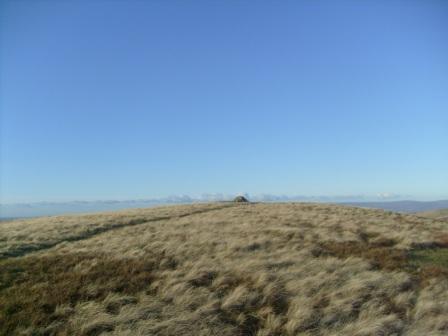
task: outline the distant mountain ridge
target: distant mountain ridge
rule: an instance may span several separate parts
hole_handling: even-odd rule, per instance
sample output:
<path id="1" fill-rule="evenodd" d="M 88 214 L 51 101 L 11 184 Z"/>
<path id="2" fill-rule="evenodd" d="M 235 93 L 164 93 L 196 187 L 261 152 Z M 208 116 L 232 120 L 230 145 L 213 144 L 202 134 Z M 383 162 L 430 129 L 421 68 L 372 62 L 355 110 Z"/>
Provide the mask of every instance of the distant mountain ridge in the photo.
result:
<path id="1" fill-rule="evenodd" d="M 0 204 L 0 219 L 4 220 L 25 217 L 33 217 L 80 213 L 89 213 L 136 208 L 145 208 L 163 205 L 178 204 L 187 204 L 204 202 L 225 201 L 232 200 L 234 196 L 221 194 L 208 194 L 195 198 L 185 195 L 178 195 L 164 198 L 152 199 L 122 200 L 82 201 L 60 202 L 40 202 L 30 203 Z M 256 195 L 252 196 L 244 194 L 250 201 L 259 202 L 301 202 L 324 203 L 330 203 L 369 208 L 374 208 L 400 212 L 411 213 L 444 209 L 448 209 L 448 200 L 428 201 L 399 200 L 379 201 L 352 201 L 352 199 L 363 198 L 360 196 L 355 196 L 351 199 L 347 199 L 348 196 L 321 196 L 317 197 L 272 195 Z"/>

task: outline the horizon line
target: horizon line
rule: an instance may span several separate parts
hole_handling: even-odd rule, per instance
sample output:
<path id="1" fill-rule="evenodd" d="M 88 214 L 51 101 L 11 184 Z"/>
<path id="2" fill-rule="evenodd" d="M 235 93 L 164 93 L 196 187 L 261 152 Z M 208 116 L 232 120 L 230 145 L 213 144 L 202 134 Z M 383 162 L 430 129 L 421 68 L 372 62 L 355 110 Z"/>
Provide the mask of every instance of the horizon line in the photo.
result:
<path id="1" fill-rule="evenodd" d="M 430 198 L 424 199 L 407 195 L 400 195 L 396 194 L 384 195 L 326 195 L 313 196 L 301 195 L 265 194 L 257 194 L 251 195 L 247 193 L 223 194 L 218 193 L 214 194 L 205 194 L 198 196 L 182 195 L 173 195 L 164 197 L 142 198 L 116 199 L 99 199 L 89 200 L 85 199 L 61 200 L 51 201 L 53 200 L 30 201 L 0 202 L 0 206 L 40 205 L 73 204 L 86 204 L 101 203 L 105 204 L 134 203 L 185 203 L 215 201 L 228 201 L 239 195 L 243 195 L 250 200 L 257 202 L 273 202 L 277 201 L 282 202 L 288 201 L 323 202 L 334 202 L 338 203 L 349 202 L 406 202 L 430 202 L 447 201 L 448 197 Z"/>

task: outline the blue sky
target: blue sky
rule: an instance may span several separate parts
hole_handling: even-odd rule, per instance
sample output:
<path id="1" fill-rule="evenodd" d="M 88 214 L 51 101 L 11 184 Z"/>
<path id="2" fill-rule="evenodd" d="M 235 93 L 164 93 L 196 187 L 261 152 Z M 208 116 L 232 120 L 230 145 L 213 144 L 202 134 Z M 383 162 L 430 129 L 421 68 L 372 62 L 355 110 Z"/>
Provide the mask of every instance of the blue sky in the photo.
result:
<path id="1" fill-rule="evenodd" d="M 388 193 L 416 199 L 448 198 L 448 2 L 444 1 L 204 1 L 47 1 L 2 0 L 0 4 L 0 80 L 1 144 L 0 199 L 2 203 L 163 197 L 174 194 L 231 193 L 306 195 L 372 195 Z"/>

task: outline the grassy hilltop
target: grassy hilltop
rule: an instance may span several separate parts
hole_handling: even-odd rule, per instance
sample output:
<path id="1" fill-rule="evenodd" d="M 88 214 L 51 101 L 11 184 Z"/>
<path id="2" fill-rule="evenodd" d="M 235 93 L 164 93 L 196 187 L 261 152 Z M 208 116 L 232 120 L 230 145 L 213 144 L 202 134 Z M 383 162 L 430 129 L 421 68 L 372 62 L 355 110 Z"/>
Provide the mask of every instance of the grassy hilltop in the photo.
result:
<path id="1" fill-rule="evenodd" d="M 376 210 L 310 203 L 252 204 L 214 203 L 132 210 L 91 215 L 61 216 L 31 219 L 0 223 L 0 335 L 272 335 L 447 335 L 448 328 L 448 221 Z"/>

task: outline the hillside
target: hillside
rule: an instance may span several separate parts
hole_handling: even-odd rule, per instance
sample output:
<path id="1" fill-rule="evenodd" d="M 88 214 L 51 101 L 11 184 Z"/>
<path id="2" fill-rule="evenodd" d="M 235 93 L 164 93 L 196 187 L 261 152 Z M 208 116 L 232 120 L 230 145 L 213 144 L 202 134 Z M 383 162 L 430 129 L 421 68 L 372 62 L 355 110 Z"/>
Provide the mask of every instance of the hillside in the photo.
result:
<path id="1" fill-rule="evenodd" d="M 448 328 L 448 222 L 406 214 L 336 205 L 302 203 L 256 204 L 212 203 L 130 210 L 90 215 L 58 216 L 0 223 L 0 335 L 267 335 L 447 335 Z"/>
<path id="2" fill-rule="evenodd" d="M 442 209 L 438 210 L 426 211 L 417 213 L 418 216 L 435 219 L 442 220 L 448 220 L 448 209 Z"/>

